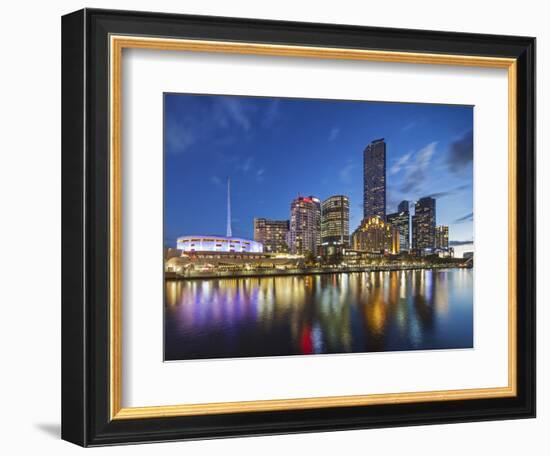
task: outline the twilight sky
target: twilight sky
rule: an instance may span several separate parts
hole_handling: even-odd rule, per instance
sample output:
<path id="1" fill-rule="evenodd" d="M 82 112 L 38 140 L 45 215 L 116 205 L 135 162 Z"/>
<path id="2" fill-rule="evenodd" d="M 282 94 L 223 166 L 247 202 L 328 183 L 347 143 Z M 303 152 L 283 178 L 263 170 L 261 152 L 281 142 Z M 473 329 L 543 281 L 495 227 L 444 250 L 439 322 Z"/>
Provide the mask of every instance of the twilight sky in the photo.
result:
<path id="1" fill-rule="evenodd" d="M 374 139 L 385 138 L 387 145 L 387 213 L 396 212 L 396 206 L 403 199 L 414 201 L 423 196 L 432 196 L 437 199 L 437 224 L 449 225 L 450 240 L 457 244 L 473 240 L 473 140 L 473 108 L 469 106 L 248 97 L 174 94 L 165 94 L 165 245 L 173 247 L 177 236 L 191 234 L 225 234 L 226 212 L 226 179 L 231 177 L 233 235 L 253 239 L 253 217 L 288 219 L 292 199 L 299 195 L 313 195 L 323 199 L 335 194 L 344 194 L 350 197 L 350 234 L 360 223 L 362 216 L 362 156 L 364 148 Z"/>

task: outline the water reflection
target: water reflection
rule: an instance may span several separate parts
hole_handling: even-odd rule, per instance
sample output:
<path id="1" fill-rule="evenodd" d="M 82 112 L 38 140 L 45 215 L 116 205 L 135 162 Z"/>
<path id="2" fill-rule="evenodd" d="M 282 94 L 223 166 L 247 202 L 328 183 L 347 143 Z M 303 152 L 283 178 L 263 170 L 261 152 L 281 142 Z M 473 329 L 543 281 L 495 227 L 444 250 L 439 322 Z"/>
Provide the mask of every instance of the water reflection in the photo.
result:
<path id="1" fill-rule="evenodd" d="M 468 348 L 473 345 L 473 279 L 471 270 L 453 269 L 354 273 L 299 276 L 173 281 L 166 281 L 165 306 L 165 360 L 307 354 L 412 350 L 417 349 Z"/>

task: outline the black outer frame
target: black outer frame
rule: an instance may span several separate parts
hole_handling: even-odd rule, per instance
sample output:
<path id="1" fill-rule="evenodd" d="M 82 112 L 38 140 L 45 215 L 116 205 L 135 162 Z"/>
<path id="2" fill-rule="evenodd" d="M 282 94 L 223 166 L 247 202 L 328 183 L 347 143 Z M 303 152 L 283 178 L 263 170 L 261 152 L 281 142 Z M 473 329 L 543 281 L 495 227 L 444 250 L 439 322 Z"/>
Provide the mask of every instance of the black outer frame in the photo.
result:
<path id="1" fill-rule="evenodd" d="M 62 17 L 62 438 L 79 445 L 90 446 L 190 439 L 370 428 L 535 417 L 535 38 L 488 35 L 213 17 L 90 9 L 84 9 Z M 513 398 L 503 398 L 325 408 L 317 409 L 110 421 L 109 412 L 109 57 L 108 38 L 110 34 L 149 36 L 379 50 L 517 58 L 517 170 L 517 253 L 517 351 L 518 395 Z"/>

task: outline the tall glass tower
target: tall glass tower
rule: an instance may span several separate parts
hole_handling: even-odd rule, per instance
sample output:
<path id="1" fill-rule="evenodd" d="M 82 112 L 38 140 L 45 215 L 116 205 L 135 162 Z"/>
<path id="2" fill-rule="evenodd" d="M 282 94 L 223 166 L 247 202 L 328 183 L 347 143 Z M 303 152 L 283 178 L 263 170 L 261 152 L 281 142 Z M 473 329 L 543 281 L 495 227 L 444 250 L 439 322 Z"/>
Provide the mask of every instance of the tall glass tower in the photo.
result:
<path id="1" fill-rule="evenodd" d="M 338 244 L 347 247 L 349 244 L 349 197 L 342 195 L 335 195 L 325 199 L 322 203 L 321 240 L 322 244 Z"/>
<path id="2" fill-rule="evenodd" d="M 364 150 L 364 219 L 374 216 L 378 216 L 385 221 L 386 211 L 386 144 L 383 138 L 372 141 Z"/>
<path id="3" fill-rule="evenodd" d="M 425 197 L 418 200 L 415 204 L 415 214 L 412 218 L 413 230 L 412 236 L 413 240 L 413 249 L 419 250 L 432 249 L 435 247 L 435 237 L 436 233 L 435 229 L 436 225 L 436 199 L 429 197 Z"/>

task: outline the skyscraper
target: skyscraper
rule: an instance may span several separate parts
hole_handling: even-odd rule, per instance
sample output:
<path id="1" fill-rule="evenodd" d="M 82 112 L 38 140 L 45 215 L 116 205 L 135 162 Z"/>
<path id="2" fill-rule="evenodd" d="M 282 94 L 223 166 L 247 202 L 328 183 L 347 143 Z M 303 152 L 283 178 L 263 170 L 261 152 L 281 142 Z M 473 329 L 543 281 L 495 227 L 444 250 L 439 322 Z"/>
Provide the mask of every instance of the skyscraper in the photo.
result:
<path id="1" fill-rule="evenodd" d="M 404 201 L 398 205 L 398 212 L 387 215 L 387 222 L 389 223 L 399 231 L 400 241 L 400 250 L 409 250 L 410 224 L 410 214 L 408 208 L 408 201 Z"/>
<path id="2" fill-rule="evenodd" d="M 363 205 L 364 213 L 363 215 L 364 219 L 375 216 L 381 217 L 385 221 L 386 211 L 386 144 L 383 138 L 372 141 L 364 150 L 364 200 Z"/>
<path id="3" fill-rule="evenodd" d="M 327 198 L 322 202 L 321 231 L 321 244 L 338 244 L 344 246 L 349 246 L 349 197 L 341 195 L 337 195 Z"/>
<path id="4" fill-rule="evenodd" d="M 409 212 L 409 201 L 405 200 L 404 200 L 400 202 L 398 206 L 398 212 Z"/>
<path id="5" fill-rule="evenodd" d="M 289 220 L 273 220 L 262 218 L 254 218 L 254 240 L 263 244 L 264 248 L 264 252 L 275 253 L 281 253 L 288 252 L 287 237 L 289 229 Z"/>
<path id="6" fill-rule="evenodd" d="M 446 250 L 449 246 L 449 227 L 444 225 L 436 226 L 435 233 L 435 249 L 442 249 Z"/>
<path id="7" fill-rule="evenodd" d="M 412 219 L 413 231 L 412 235 L 413 243 L 413 249 L 420 253 L 426 249 L 433 249 L 435 245 L 436 205 L 436 199 L 429 197 L 425 197 L 418 200 L 415 204 L 415 213 Z"/>
<path id="8" fill-rule="evenodd" d="M 288 235 L 288 242 L 291 253 L 296 254 L 305 254 L 309 253 L 317 255 L 321 239 L 321 207 L 320 200 L 312 196 L 307 197 L 298 197 L 292 201 L 291 206 L 290 228 Z"/>

